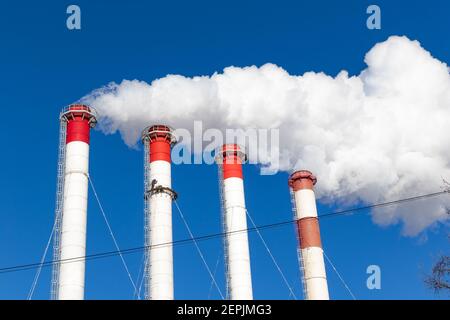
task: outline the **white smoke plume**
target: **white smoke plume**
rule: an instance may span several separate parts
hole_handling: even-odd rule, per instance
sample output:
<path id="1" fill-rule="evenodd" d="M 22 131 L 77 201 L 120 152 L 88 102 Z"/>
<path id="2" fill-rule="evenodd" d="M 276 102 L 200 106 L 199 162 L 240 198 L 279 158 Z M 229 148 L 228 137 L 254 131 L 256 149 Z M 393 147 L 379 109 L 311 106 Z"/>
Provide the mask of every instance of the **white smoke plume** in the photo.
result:
<path id="1" fill-rule="evenodd" d="M 169 75 L 150 84 L 136 80 L 123 80 L 120 84 L 112 83 L 89 94 L 81 100 L 96 108 L 101 116 L 100 129 L 107 134 L 119 131 L 127 145 L 134 146 L 138 140 L 142 129 L 150 124 L 162 123 L 178 128 L 191 128 L 194 120 L 202 120 L 204 128 L 280 128 L 281 170 L 289 171 L 299 168 L 311 170 L 318 177 L 317 192 L 322 201 L 330 201 L 348 204 L 359 202 L 370 204 L 439 191 L 442 185 L 442 178 L 450 180 L 450 77 L 447 65 L 436 59 L 417 42 L 404 37 L 393 36 L 384 42 L 375 45 L 365 56 L 367 68 L 355 77 L 342 70 L 335 78 L 322 73 L 308 72 L 300 76 L 292 75 L 274 64 L 241 68 L 229 67 L 211 76 L 186 77 L 179 75 Z M 428 227 L 448 223 L 449 216 L 445 209 L 450 206 L 450 194 L 438 198 L 371 212 L 373 219 L 379 225 L 403 223 L 403 234 L 410 236 L 416 235 Z"/>

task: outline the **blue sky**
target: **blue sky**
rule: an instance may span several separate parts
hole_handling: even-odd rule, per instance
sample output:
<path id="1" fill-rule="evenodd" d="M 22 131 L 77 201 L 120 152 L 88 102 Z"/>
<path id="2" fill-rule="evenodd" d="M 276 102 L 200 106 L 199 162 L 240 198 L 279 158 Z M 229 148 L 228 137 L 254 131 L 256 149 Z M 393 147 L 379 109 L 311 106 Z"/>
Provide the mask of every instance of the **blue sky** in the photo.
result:
<path id="1" fill-rule="evenodd" d="M 65 24 L 68 1 L 10 2 L 0 13 L 0 93 L 3 122 L 0 128 L 3 150 L 0 162 L 3 171 L 0 180 L 0 267 L 39 262 L 53 224 L 58 136 L 58 115 L 61 108 L 102 85 L 124 79 L 140 79 L 148 82 L 168 74 L 209 75 L 228 66 L 260 65 L 271 61 L 294 75 L 307 71 L 323 71 L 334 76 L 343 68 L 356 75 L 365 67 L 363 56 L 374 44 L 394 35 L 404 35 L 417 40 L 439 60 L 450 62 L 449 22 L 448 15 L 450 5 L 444 1 L 376 1 L 382 11 L 382 30 L 368 30 L 365 26 L 369 1 L 351 0 L 341 1 L 224 1 L 75 1 L 82 9 L 82 31 L 69 31 Z M 358 299 L 432 299 L 437 297 L 423 285 L 422 278 L 440 253 L 449 249 L 444 230 L 428 231 L 426 237 L 402 238 L 398 225 L 382 228 L 374 224 L 367 213 L 320 220 L 324 249 Z M 142 208 L 142 150 L 132 150 L 125 145 L 118 134 L 107 136 L 95 130 L 92 134 L 90 172 L 120 246 L 124 249 L 143 245 Z M 196 236 L 221 232 L 216 166 L 184 165 L 173 167 L 173 186 L 180 195 L 179 203 Z M 260 177 L 258 167 L 246 166 L 244 170 L 247 207 L 258 225 L 291 219 L 291 212 L 286 173 Z M 215 290 L 210 291 L 211 282 L 193 245 L 188 244 L 174 247 L 175 279 L 175 298 L 180 299 L 203 299 L 219 297 Z M 133 290 L 118 257 L 87 261 L 86 299 L 132 299 Z M 256 234 L 249 234 L 255 299 L 289 299 L 289 293 Z M 261 231 L 298 297 L 302 298 L 296 254 L 296 241 L 293 226 L 287 226 Z M 91 192 L 88 216 L 88 254 L 115 250 Z M 22 299 L 26 297 L 34 276 L 34 270 L 0 274 L 0 299 Z M 221 238 L 199 243 L 212 269 L 221 255 Z M 366 267 L 372 264 L 380 265 L 382 272 L 382 290 L 368 290 L 366 286 Z M 334 299 L 350 299 L 349 295 L 332 269 L 327 265 L 330 295 Z M 45 268 L 42 273 L 34 298 L 48 299 L 51 268 Z M 178 214 L 174 209 L 174 240 L 189 238 Z M 143 258 L 139 253 L 125 256 L 133 276 L 137 276 Z M 223 289 L 223 263 L 220 259 L 216 277 Z M 319 204 L 319 214 L 338 209 Z"/>

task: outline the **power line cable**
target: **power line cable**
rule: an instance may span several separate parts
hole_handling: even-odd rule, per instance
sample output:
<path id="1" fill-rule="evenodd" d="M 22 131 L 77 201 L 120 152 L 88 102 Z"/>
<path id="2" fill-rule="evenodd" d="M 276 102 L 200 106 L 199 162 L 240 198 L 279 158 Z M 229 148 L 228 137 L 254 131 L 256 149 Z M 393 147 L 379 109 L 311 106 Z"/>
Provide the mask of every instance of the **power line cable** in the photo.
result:
<path id="1" fill-rule="evenodd" d="M 119 254 L 128 254 L 140 252 L 147 249 L 151 250 L 158 247 L 173 245 L 180 245 L 190 243 L 194 240 L 189 238 L 186 239 L 182 239 L 156 245 L 143 246 L 124 249 L 117 251 L 104 252 L 77 257 L 57 260 L 48 261 L 43 263 L 33 263 L 0 268 L 0 274 L 28 270 L 40 267 L 40 266 L 45 267 L 50 266 L 56 263 L 69 263 L 115 256 Z M 356 212 L 386 206 L 433 197 L 445 194 L 450 192 L 446 190 L 442 191 L 393 201 L 366 206 L 348 209 L 340 211 L 336 211 L 320 215 L 319 218 L 326 218 L 335 216 L 346 215 L 352 212 Z M 224 232 L 200 236 L 193 238 L 197 241 L 202 241 L 237 233 L 257 231 L 255 227 L 228 232 Z M 296 220 L 288 220 L 256 227 L 260 230 L 273 228 L 289 224 L 296 223 Z"/>
<path id="2" fill-rule="evenodd" d="M 361 211 L 369 209 L 373 209 L 381 207 L 390 206 L 390 205 L 399 204 L 412 201 L 433 197 L 445 194 L 446 193 L 450 193 L 450 190 L 444 190 L 442 191 L 437 192 L 416 196 L 402 199 L 385 202 L 366 206 L 337 211 L 325 214 L 319 216 L 319 218 L 324 218 L 337 215 L 342 215 L 356 211 Z"/>

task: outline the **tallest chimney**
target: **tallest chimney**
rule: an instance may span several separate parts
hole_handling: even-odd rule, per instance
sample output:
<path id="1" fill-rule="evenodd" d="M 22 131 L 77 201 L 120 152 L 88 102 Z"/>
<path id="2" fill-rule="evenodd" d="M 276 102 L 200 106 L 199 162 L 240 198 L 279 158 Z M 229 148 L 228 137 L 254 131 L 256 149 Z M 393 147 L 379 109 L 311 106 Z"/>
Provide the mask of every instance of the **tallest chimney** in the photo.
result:
<path id="1" fill-rule="evenodd" d="M 313 188 L 317 181 L 316 177 L 310 172 L 306 170 L 293 172 L 289 179 L 289 185 L 293 192 L 294 196 L 294 203 L 296 212 L 297 228 L 300 249 L 301 253 L 299 262 L 303 269 L 303 273 L 307 300 L 328 300 L 329 296 L 322 247 L 321 242 L 319 225 L 317 213 L 315 196 Z"/>
<path id="2" fill-rule="evenodd" d="M 62 223 L 60 237 L 60 258 L 62 262 L 59 264 L 57 290 L 57 299 L 62 300 L 84 300 L 85 264 L 84 259 L 76 259 L 86 255 L 86 232 L 87 210 L 89 153 L 90 129 L 95 126 L 97 120 L 93 109 L 85 105 L 75 104 L 64 109 L 61 115 L 61 121 L 66 124 L 65 164 L 63 198 Z M 63 262 L 68 259 L 75 259 L 74 261 Z"/>

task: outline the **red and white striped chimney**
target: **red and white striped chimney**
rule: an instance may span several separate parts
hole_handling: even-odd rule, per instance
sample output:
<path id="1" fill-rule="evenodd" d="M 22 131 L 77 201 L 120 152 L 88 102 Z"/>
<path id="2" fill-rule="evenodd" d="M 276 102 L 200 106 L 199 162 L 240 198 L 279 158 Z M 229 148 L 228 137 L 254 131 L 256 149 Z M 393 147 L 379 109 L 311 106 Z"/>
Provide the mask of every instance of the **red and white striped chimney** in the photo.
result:
<path id="1" fill-rule="evenodd" d="M 225 250 L 227 258 L 227 281 L 230 292 L 230 298 L 233 300 L 253 300 L 251 273 L 249 250 L 247 227 L 247 221 L 243 180 L 242 165 L 246 160 L 246 156 L 236 144 L 226 144 L 221 147 L 216 158 L 217 163 L 222 167 L 222 183 L 221 187 L 223 198 L 223 214 L 224 226 L 226 234 L 225 243 L 226 245 Z"/>
<path id="2" fill-rule="evenodd" d="M 62 220 L 60 252 L 60 260 L 64 260 L 84 257 L 86 253 L 86 231 L 87 215 L 88 181 L 89 153 L 90 129 L 96 125 L 96 117 L 93 109 L 85 105 L 75 104 L 66 108 L 61 114 L 62 120 L 67 122 L 66 137 L 64 193 Z M 74 261 L 62 262 L 59 269 L 59 276 L 58 299 L 63 300 L 84 300 L 85 271 L 85 259 L 76 259 Z"/>
<path id="3" fill-rule="evenodd" d="M 146 167 L 147 190 L 145 190 L 145 198 L 148 202 L 146 215 L 147 215 L 146 245 L 148 246 L 147 253 L 147 265 L 148 271 L 147 282 L 148 298 L 154 300 L 171 300 L 174 298 L 173 265 L 172 230 L 172 200 L 176 199 L 176 194 L 171 188 L 171 146 L 176 143 L 176 139 L 170 127 L 163 125 L 155 125 L 145 129 L 143 133 L 142 137 L 148 153 L 148 163 Z"/>
<path id="4" fill-rule="evenodd" d="M 298 262 L 303 266 L 303 273 L 307 300 L 328 300 L 329 296 L 320 233 L 315 196 L 313 189 L 317 181 L 316 177 L 310 172 L 306 170 L 301 170 L 293 173 L 289 179 L 289 185 L 294 194 L 299 244 L 301 252 L 301 261 Z"/>

